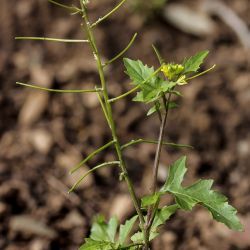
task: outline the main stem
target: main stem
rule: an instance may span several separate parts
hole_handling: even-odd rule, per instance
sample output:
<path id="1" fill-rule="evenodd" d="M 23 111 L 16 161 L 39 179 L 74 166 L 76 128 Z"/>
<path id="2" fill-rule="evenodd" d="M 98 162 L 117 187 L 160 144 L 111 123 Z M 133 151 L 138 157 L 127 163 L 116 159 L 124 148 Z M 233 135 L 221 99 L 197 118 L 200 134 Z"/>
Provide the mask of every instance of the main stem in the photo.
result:
<path id="1" fill-rule="evenodd" d="M 105 106 L 112 135 L 117 155 L 118 158 L 120 162 L 120 166 L 125 180 L 127 184 L 129 192 L 133 202 L 134 206 L 139 217 L 140 222 L 140 226 L 145 237 L 145 232 L 144 227 L 145 221 L 142 212 L 140 208 L 140 205 L 133 186 L 132 182 L 129 177 L 124 160 L 122 156 L 121 145 L 117 136 L 115 123 L 113 117 L 112 108 L 110 102 L 109 104 L 109 100 L 106 82 L 104 75 L 103 65 L 100 56 L 95 40 L 92 30 L 90 22 L 89 22 L 87 10 L 81 0 L 80 0 L 81 8 L 82 6 L 83 15 L 82 17 L 84 21 L 86 29 L 87 37 L 90 43 L 93 54 L 97 63 L 98 71 L 103 91 L 102 92 Z"/>

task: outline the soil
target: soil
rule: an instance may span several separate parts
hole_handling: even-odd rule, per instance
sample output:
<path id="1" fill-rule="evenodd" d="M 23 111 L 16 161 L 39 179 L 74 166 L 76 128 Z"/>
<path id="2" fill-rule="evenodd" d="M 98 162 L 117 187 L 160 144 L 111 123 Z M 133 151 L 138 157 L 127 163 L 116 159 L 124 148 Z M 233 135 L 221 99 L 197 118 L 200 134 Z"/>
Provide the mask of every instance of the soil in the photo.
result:
<path id="1" fill-rule="evenodd" d="M 92 88 L 99 80 L 94 60 L 86 44 L 63 44 L 35 41 L 14 41 L 14 36 L 43 36 L 82 39 L 82 30 L 78 27 L 82 20 L 76 15 L 70 15 L 65 11 L 42 0 L 1 1 L 0 16 L 0 47 L 0 230 L 0 249 L 9 250 L 69 250 L 77 249 L 88 234 L 93 216 L 99 212 L 108 217 L 115 213 L 122 222 L 135 212 L 128 197 L 125 184 L 118 181 L 119 173 L 116 168 L 106 168 L 92 174 L 74 193 L 67 194 L 69 187 L 88 169 L 105 160 L 115 159 L 111 148 L 95 157 L 84 169 L 72 176 L 68 174 L 69 170 L 85 156 L 110 140 L 110 133 L 98 104 L 95 94 L 50 94 L 16 86 L 15 81 L 31 82 L 45 87 L 68 89 Z M 163 183 L 167 173 L 167 166 L 181 155 L 186 154 L 188 158 L 188 172 L 186 176 L 186 185 L 200 178 L 212 178 L 216 189 L 228 196 L 231 203 L 238 209 L 240 218 L 246 230 L 241 233 L 232 232 L 223 225 L 212 221 L 210 213 L 198 206 L 191 212 L 178 212 L 162 229 L 161 235 L 153 244 L 152 249 L 181 250 L 250 250 L 250 108 L 250 82 L 249 51 L 243 48 L 234 32 L 217 17 L 213 17 L 217 29 L 211 35 L 199 37 L 182 32 L 165 21 L 160 13 L 149 16 L 145 14 L 131 11 L 131 7 L 127 5 L 123 10 L 98 26 L 95 31 L 98 43 L 104 59 L 111 58 L 124 48 L 134 33 L 138 32 L 138 38 L 125 56 L 144 60 L 147 64 L 157 66 L 157 61 L 151 48 L 152 43 L 156 44 L 166 59 L 177 62 L 203 49 L 210 49 L 210 55 L 203 68 L 216 64 L 216 70 L 194 81 L 183 89 L 183 97 L 176 100 L 180 105 L 177 112 L 171 112 L 167 126 L 166 141 L 189 144 L 195 147 L 191 150 L 164 148 L 161 159 L 159 178 L 159 186 Z M 136 138 L 157 138 L 159 126 L 156 116 L 146 117 L 148 107 L 132 102 L 130 96 L 113 105 L 119 135 L 123 143 Z M 140 144 L 124 151 L 125 159 L 137 192 L 141 196 L 148 192 L 150 184 L 155 145 Z M 111 96 L 116 96 L 131 88 L 121 61 L 117 61 L 106 70 Z M 250 4 L 248 0 L 224 1 L 250 27 Z M 99 1 L 94 1 L 90 6 L 91 20 L 95 20 L 113 6 L 115 1 L 103 0 L 101 5 Z M 167 196 L 165 203 L 172 203 Z M 177 1 L 185 5 L 189 1 Z"/>

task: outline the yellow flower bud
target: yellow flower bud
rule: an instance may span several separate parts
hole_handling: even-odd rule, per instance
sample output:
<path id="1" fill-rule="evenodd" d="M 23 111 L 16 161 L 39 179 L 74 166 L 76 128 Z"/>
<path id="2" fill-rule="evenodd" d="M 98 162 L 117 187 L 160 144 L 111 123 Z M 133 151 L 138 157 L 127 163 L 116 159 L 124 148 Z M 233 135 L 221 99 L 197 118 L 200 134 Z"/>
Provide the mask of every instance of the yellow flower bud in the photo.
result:
<path id="1" fill-rule="evenodd" d="M 178 64 L 166 64 L 168 65 L 164 65 L 161 70 L 164 74 L 169 80 L 175 80 L 175 79 L 184 69 L 184 67 L 182 65 Z"/>

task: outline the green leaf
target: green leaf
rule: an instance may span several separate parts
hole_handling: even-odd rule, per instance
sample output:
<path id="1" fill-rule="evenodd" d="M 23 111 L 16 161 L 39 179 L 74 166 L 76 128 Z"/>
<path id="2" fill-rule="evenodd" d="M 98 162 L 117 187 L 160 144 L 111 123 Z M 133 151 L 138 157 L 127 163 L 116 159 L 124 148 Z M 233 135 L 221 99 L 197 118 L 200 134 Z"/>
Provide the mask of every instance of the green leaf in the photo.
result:
<path id="1" fill-rule="evenodd" d="M 116 249 L 114 245 L 111 243 L 110 242 L 96 241 L 92 239 L 87 238 L 86 240 L 85 238 L 85 243 L 81 246 L 80 246 L 79 250 L 107 250 Z"/>
<path id="2" fill-rule="evenodd" d="M 170 216 L 174 214 L 179 207 L 179 206 L 175 204 L 176 205 L 166 206 L 165 206 L 157 211 L 151 228 L 150 233 L 150 240 L 152 240 L 156 237 L 157 237 L 159 233 L 158 232 L 158 227 L 166 223 L 166 222 L 170 217 Z"/>
<path id="3" fill-rule="evenodd" d="M 115 241 L 115 237 L 118 225 L 118 221 L 116 217 L 112 217 L 109 221 L 107 227 L 107 231 L 110 241 L 114 243 Z"/>
<path id="4" fill-rule="evenodd" d="M 141 232 L 137 232 L 133 235 L 132 235 L 131 239 L 133 243 L 143 243 L 144 239 L 143 237 L 143 233 Z"/>
<path id="5" fill-rule="evenodd" d="M 110 241 L 109 234 L 108 236 L 107 229 L 108 227 L 103 216 L 100 215 L 96 217 L 94 222 L 91 228 L 91 231 L 90 238 L 96 241 Z"/>
<path id="6" fill-rule="evenodd" d="M 90 238 L 96 241 L 115 242 L 115 237 L 117 230 L 118 225 L 118 221 L 116 217 L 112 217 L 109 221 L 110 222 L 106 223 L 104 217 L 100 215 L 98 216 L 97 216 L 91 228 L 91 231 Z"/>
<path id="7" fill-rule="evenodd" d="M 156 112 L 156 111 L 161 109 L 161 104 L 158 102 L 156 102 L 153 107 L 151 107 L 147 113 L 147 116 L 149 116 Z"/>
<path id="8" fill-rule="evenodd" d="M 143 243 L 144 241 L 144 237 L 142 232 L 138 232 L 134 234 L 131 238 L 132 242 L 135 243 Z M 159 235 L 159 233 L 157 232 L 151 232 L 150 234 L 149 241 L 153 240 L 153 239 Z"/>
<path id="9" fill-rule="evenodd" d="M 151 78 L 147 81 L 150 83 L 154 82 L 156 77 L 149 77 L 154 73 L 154 69 L 152 66 L 151 68 L 146 65 L 145 65 L 139 60 L 132 60 L 128 58 L 124 58 L 123 61 L 124 61 L 124 65 L 126 69 L 125 73 L 128 75 L 135 85 L 141 84 L 141 83 L 145 81 L 149 78 Z"/>
<path id="10" fill-rule="evenodd" d="M 158 108 L 159 112 L 162 108 L 162 106 L 160 102 L 156 102 L 153 107 L 150 108 L 147 113 L 147 116 L 149 116 L 153 114 L 157 111 Z M 174 109 L 180 106 L 174 102 L 169 102 L 168 107 L 168 109 Z"/>
<path id="11" fill-rule="evenodd" d="M 161 97 L 161 93 L 164 93 L 177 84 L 177 83 L 172 82 L 164 81 L 161 77 L 154 75 L 154 68 L 143 64 L 140 60 L 133 60 L 126 58 L 124 58 L 124 64 L 126 69 L 125 73 L 128 74 L 128 75 L 135 85 L 140 85 L 140 87 L 141 91 L 137 93 L 137 96 L 132 100 L 135 101 L 148 103 L 154 101 Z"/>
<path id="12" fill-rule="evenodd" d="M 169 92 L 177 96 L 182 97 L 182 95 L 179 91 L 173 90 L 172 90 Z"/>
<path id="13" fill-rule="evenodd" d="M 156 203 L 160 196 L 160 193 L 157 192 L 151 195 L 144 196 L 141 200 L 141 206 L 144 207 L 150 206 Z"/>
<path id="14" fill-rule="evenodd" d="M 211 213 L 214 219 L 218 221 L 223 223 L 230 228 L 238 231 L 242 230 L 242 226 L 236 214 L 237 212 L 235 208 L 228 204 L 227 199 L 225 196 L 211 189 L 212 183 L 213 185 L 213 180 L 200 180 L 194 184 L 188 187 L 182 187 L 181 184 L 187 169 L 185 165 L 186 161 L 186 157 L 181 157 L 171 166 L 168 178 L 166 182 L 160 192 L 168 192 L 174 195 L 177 203 L 182 209 L 187 210 L 191 210 L 195 204 L 199 204 L 207 208 Z"/>
<path id="15" fill-rule="evenodd" d="M 179 105 L 178 104 L 174 102 L 170 102 L 168 106 L 168 109 L 174 109 L 179 107 Z"/>
<path id="16" fill-rule="evenodd" d="M 120 226 L 119 235 L 119 242 L 122 246 L 123 245 L 127 238 L 134 225 L 134 224 L 136 221 L 138 217 L 138 215 L 135 216 L 128 220 L 126 220 L 125 224 Z"/>
<path id="17" fill-rule="evenodd" d="M 176 205 L 166 206 L 165 206 L 157 211 L 150 231 L 149 241 L 153 240 L 153 239 L 159 235 L 158 228 L 158 227 L 166 222 L 170 217 L 170 216 L 174 214 L 179 207 L 179 206 L 175 204 Z M 143 243 L 144 241 L 143 233 L 139 231 L 140 232 L 136 232 L 131 238 L 131 240 L 135 243 Z"/>
<path id="18" fill-rule="evenodd" d="M 203 62 L 203 61 L 207 56 L 209 52 L 208 50 L 204 50 L 206 51 L 202 51 L 193 56 L 188 59 L 184 60 L 183 64 L 184 68 L 184 73 L 197 72 L 200 67 L 200 66 Z"/>
<path id="19" fill-rule="evenodd" d="M 174 214 L 179 207 L 179 206 L 175 204 L 176 205 L 165 206 L 157 211 L 153 222 L 151 230 L 154 231 L 161 225 L 165 223 L 170 217 L 170 216 Z"/>

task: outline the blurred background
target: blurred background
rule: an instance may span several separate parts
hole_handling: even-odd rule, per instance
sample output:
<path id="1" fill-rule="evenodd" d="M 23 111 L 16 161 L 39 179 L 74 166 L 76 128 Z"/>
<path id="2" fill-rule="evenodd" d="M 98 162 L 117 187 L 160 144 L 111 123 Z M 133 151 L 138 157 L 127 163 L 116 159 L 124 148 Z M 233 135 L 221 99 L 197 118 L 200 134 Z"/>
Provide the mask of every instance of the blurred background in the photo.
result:
<path id="1" fill-rule="evenodd" d="M 33 41 L 15 41 L 14 36 L 45 36 L 49 37 L 82 39 L 81 18 L 43 0 L 2 0 L 0 11 L 0 176 L 0 249 L 11 250 L 75 250 L 88 234 L 93 216 L 99 212 L 108 217 L 116 213 L 121 222 L 134 213 L 125 184 L 118 181 L 119 172 L 113 168 L 105 168 L 89 176 L 74 193 L 67 195 L 68 188 L 87 170 L 104 160 L 114 159 L 112 150 L 107 150 L 97 156 L 83 169 L 70 177 L 69 170 L 85 156 L 110 140 L 110 134 L 95 94 L 51 94 L 16 86 L 16 80 L 50 88 L 67 89 L 92 88 L 99 80 L 94 60 L 86 44 L 68 44 Z M 153 243 L 153 249 L 221 250 L 250 249 L 250 80 L 249 62 L 250 58 L 250 0 L 199 0 L 194 1 L 128 0 L 122 9 L 95 28 L 95 35 L 104 60 L 111 58 L 126 46 L 134 33 L 138 31 L 138 38 L 125 56 L 135 59 L 139 58 L 148 64 L 157 67 L 157 61 L 150 44 L 155 44 L 167 61 L 179 62 L 201 50 L 211 50 L 204 69 L 216 64 L 216 70 L 195 80 L 189 85 L 182 88 L 183 97 L 176 101 L 181 105 L 176 112 L 170 112 L 165 141 L 190 144 L 196 147 L 192 150 L 180 150 L 164 147 L 160 164 L 159 185 L 164 182 L 169 164 L 183 154 L 188 156 L 188 169 L 186 185 L 200 178 L 214 178 L 215 188 L 228 196 L 230 201 L 238 210 L 246 231 L 242 233 L 232 232 L 221 224 L 213 222 L 208 212 L 198 206 L 193 212 L 178 212 L 162 229 L 162 235 Z M 131 101 L 133 94 L 113 105 L 121 142 L 143 137 L 157 139 L 159 123 L 155 116 L 145 117 L 148 107 Z M 139 195 L 147 193 L 150 184 L 153 160 L 156 146 L 143 144 L 128 148 L 124 153 L 128 168 Z M 106 70 L 110 94 L 113 97 L 131 89 L 121 61 L 117 61 Z M 91 20 L 95 21 L 118 3 L 113 0 L 91 0 L 89 5 Z M 78 1 L 60 1 L 77 5 Z M 167 196 L 165 203 L 172 203 Z"/>

